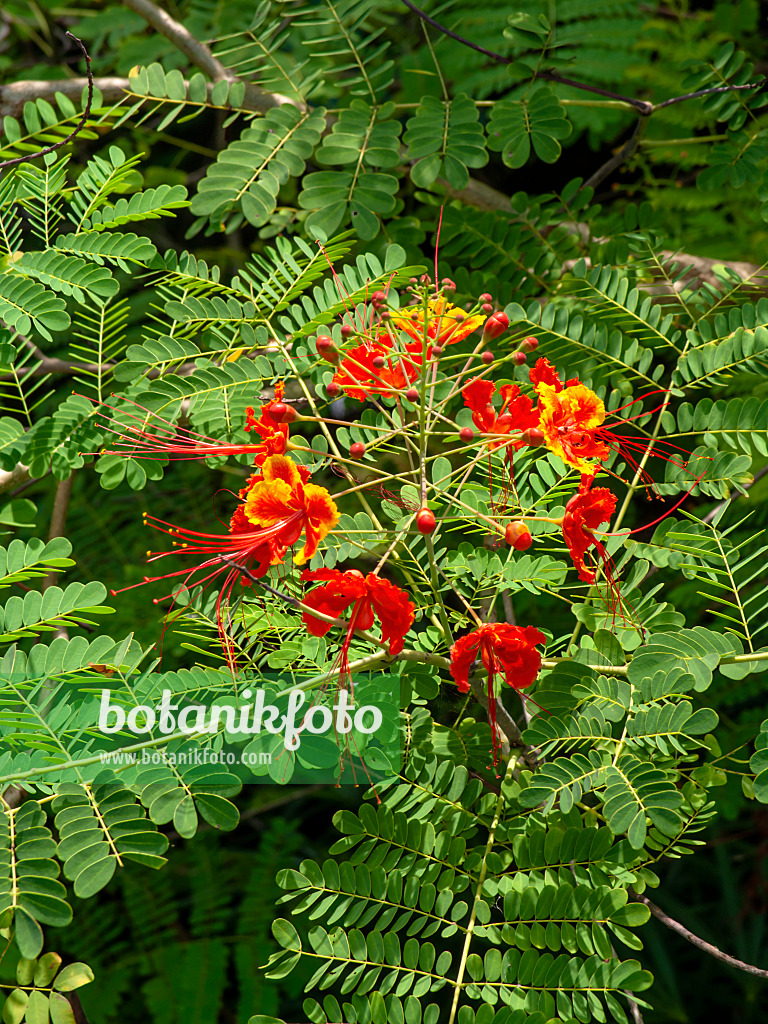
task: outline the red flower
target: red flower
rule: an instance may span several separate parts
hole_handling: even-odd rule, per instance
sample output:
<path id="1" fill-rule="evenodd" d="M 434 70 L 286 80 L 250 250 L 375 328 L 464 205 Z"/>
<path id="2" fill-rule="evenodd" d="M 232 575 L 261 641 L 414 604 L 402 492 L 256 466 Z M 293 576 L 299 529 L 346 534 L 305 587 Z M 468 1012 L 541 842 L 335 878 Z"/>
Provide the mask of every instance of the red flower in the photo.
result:
<path id="1" fill-rule="evenodd" d="M 617 499 L 607 488 L 601 487 L 590 490 L 593 477 L 583 477 L 580 489 L 567 503 L 562 525 L 564 538 L 580 578 L 587 583 L 594 583 L 596 576 L 595 571 L 585 565 L 585 555 L 588 549 L 594 546 L 600 559 L 604 566 L 609 583 L 613 583 L 609 557 L 602 543 L 595 536 L 593 531 L 603 524 L 609 521 L 615 510 Z"/>
<path id="2" fill-rule="evenodd" d="M 304 604 L 329 616 L 337 617 L 350 606 L 354 605 L 349 621 L 346 647 L 355 629 L 368 630 L 373 624 L 375 615 L 380 620 L 382 631 L 382 642 L 389 644 L 389 653 L 395 655 L 402 651 L 405 637 L 414 620 L 414 605 L 406 593 L 393 584 L 375 574 L 364 576 L 357 570 L 343 571 L 323 568 L 302 573 L 302 580 L 327 581 L 305 597 Z M 331 628 L 332 624 L 314 617 L 306 611 L 302 614 L 304 623 L 312 635 L 325 636 Z"/>
<path id="3" fill-rule="evenodd" d="M 422 360 L 422 343 L 416 342 L 406 345 L 402 352 L 393 351 L 393 347 L 386 335 L 381 335 L 378 341 L 369 341 L 348 351 L 341 362 L 332 382 L 343 388 L 351 398 L 362 401 L 374 395 L 393 395 L 403 392 L 420 375 Z M 384 359 L 384 364 L 379 367 L 374 366 L 374 359 Z M 427 348 L 427 357 L 431 357 L 431 348 Z"/>
<path id="4" fill-rule="evenodd" d="M 569 379 L 564 386 L 557 372 L 546 357 L 540 357 L 529 371 L 529 379 L 538 393 L 539 384 L 546 384 L 552 386 L 558 394 L 565 387 L 575 386 L 581 383 L 578 378 Z"/>
<path id="5" fill-rule="evenodd" d="M 488 434 L 504 435 L 537 427 L 539 420 L 538 412 L 533 409 L 532 398 L 521 394 L 519 385 L 505 385 L 500 388 L 503 403 L 498 415 L 490 402 L 497 388 L 494 383 L 484 378 L 474 378 L 462 389 L 465 406 L 472 410 L 472 420 L 479 431 Z M 490 444 L 491 449 L 507 444 L 516 451 L 526 443 L 522 440 L 518 439 L 513 442 L 495 441 Z"/>
<path id="6" fill-rule="evenodd" d="M 534 645 L 547 642 L 545 635 L 533 626 L 522 627 L 501 623 L 482 625 L 452 644 L 450 671 L 461 692 L 469 692 L 469 671 L 479 652 L 482 663 L 488 671 L 494 673 L 503 672 L 506 682 L 516 690 L 525 689 L 533 683 L 541 667 L 541 658 Z"/>
<path id="7" fill-rule="evenodd" d="M 499 624 L 484 624 L 458 640 L 452 645 L 450 671 L 461 692 L 469 692 L 469 675 L 471 667 L 478 655 L 487 673 L 488 704 L 493 744 L 493 764 L 497 763 L 498 742 L 496 724 L 496 702 L 501 688 L 496 676 L 503 674 L 505 681 L 516 690 L 525 689 L 533 683 L 541 667 L 541 656 L 534 646 L 547 641 L 545 635 L 533 626 L 520 627 L 503 623 Z"/>

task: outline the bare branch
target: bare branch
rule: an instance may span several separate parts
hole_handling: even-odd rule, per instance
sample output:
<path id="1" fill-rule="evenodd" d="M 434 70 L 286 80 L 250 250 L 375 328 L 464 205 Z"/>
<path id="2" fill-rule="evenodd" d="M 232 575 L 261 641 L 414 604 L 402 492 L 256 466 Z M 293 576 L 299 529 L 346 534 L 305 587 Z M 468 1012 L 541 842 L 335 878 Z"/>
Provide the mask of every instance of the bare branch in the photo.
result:
<path id="1" fill-rule="evenodd" d="M 693 933 L 683 925 L 670 917 L 646 897 L 634 893 L 630 891 L 632 898 L 637 902 L 645 904 L 653 916 L 663 923 L 666 927 L 680 935 L 693 945 L 726 964 L 756 977 L 768 978 L 768 971 L 742 961 L 723 952 L 715 946 Z"/>

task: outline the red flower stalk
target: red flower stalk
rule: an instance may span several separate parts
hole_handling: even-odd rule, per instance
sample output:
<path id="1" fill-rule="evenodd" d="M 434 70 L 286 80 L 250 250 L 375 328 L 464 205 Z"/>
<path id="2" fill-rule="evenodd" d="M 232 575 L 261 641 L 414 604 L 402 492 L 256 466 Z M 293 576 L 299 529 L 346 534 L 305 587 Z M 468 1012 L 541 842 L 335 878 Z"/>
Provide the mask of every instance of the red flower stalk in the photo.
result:
<path id="1" fill-rule="evenodd" d="M 125 408 L 107 407 L 119 413 L 120 420 L 114 427 L 111 421 L 101 428 L 118 436 L 113 449 L 103 449 L 99 454 L 144 458 L 182 460 L 234 455 L 254 454 L 256 465 L 262 465 L 267 457 L 285 453 L 291 446 L 288 437 L 288 424 L 275 421 L 270 414 L 271 408 L 282 403 L 284 385 L 279 381 L 275 386 L 275 397 L 261 406 L 260 417 L 256 419 L 253 407 L 247 407 L 245 431 L 252 430 L 262 438 L 260 443 L 231 444 L 218 442 L 214 439 L 185 428 L 181 428 L 129 399 L 122 399 L 124 404 L 140 411 L 137 413 Z"/>
<path id="2" fill-rule="evenodd" d="M 532 398 L 521 394 L 519 385 L 505 385 L 499 388 L 503 403 L 498 415 L 490 401 L 497 388 L 492 381 L 482 378 L 474 378 L 462 389 L 465 406 L 472 410 L 472 420 L 479 431 L 487 434 L 506 435 L 538 426 L 539 416 L 533 408 Z M 490 443 L 491 450 L 506 444 L 515 451 L 526 444 L 521 438 L 513 441 L 495 440 Z"/>
<path id="3" fill-rule="evenodd" d="M 266 458 L 272 455 L 284 455 L 289 446 L 289 428 L 288 423 L 274 419 L 272 415 L 272 408 L 283 405 L 284 386 L 283 382 L 278 382 L 275 387 L 275 394 L 274 399 L 261 406 L 260 415 L 256 420 L 254 408 L 250 406 L 246 408 L 246 432 L 253 431 L 262 438 L 262 444 L 258 446 L 259 450 L 255 461 L 255 465 L 263 465 Z"/>
<path id="4" fill-rule="evenodd" d="M 306 543 L 294 556 L 295 563 L 302 564 L 313 556 L 320 542 L 338 522 L 338 511 L 327 490 L 307 482 L 308 472 L 304 467 L 298 467 L 286 456 L 267 456 L 260 473 L 254 474 L 240 493 L 244 500 L 234 513 L 228 534 L 212 534 L 188 529 L 145 515 L 149 525 L 172 538 L 176 550 L 149 553 L 150 563 L 180 552 L 201 558 L 195 566 L 152 577 L 145 577 L 143 583 L 181 578 L 185 586 L 205 586 L 222 573 L 224 580 L 216 604 L 218 630 L 228 658 L 232 663 L 232 645 L 226 634 L 231 617 L 223 611 L 228 608 L 233 586 L 242 573 L 230 563 L 246 568 L 254 577 L 261 578 L 273 566 L 281 564 L 288 548 L 296 544 L 303 534 Z M 247 577 L 242 577 L 243 584 L 249 582 Z"/>
<path id="5" fill-rule="evenodd" d="M 496 704 L 501 685 L 498 677 L 502 675 L 509 686 L 519 691 L 528 687 L 533 683 L 541 667 L 541 656 L 534 646 L 546 643 L 546 636 L 533 626 L 523 628 L 503 623 L 482 625 L 452 644 L 450 671 L 460 691 L 466 693 L 470 690 L 469 675 L 473 663 L 479 654 L 483 666 L 487 672 L 488 709 L 492 734 L 494 767 L 498 762 L 498 741 L 496 721 Z"/>
<path id="6" fill-rule="evenodd" d="M 367 341 L 347 352 L 333 378 L 333 382 L 344 389 L 351 398 L 362 401 L 374 395 L 389 395 L 400 394 L 420 375 L 422 362 L 422 346 L 420 342 L 406 345 L 402 352 L 393 351 L 393 344 L 383 332 L 376 341 Z M 374 366 L 374 359 L 384 359 L 384 364 L 379 367 Z M 431 348 L 428 348 L 427 357 L 431 357 Z"/>
<path id="7" fill-rule="evenodd" d="M 382 642 L 389 644 L 389 654 L 398 654 L 403 650 L 405 636 L 413 623 L 415 606 L 406 593 L 389 581 L 374 574 L 364 575 L 357 570 L 344 571 L 323 568 L 302 573 L 302 581 L 326 581 L 304 598 L 304 604 L 328 616 L 337 617 L 353 604 L 344 647 L 345 653 L 355 630 L 369 630 L 373 624 L 375 616 L 379 618 L 382 632 Z M 306 610 L 303 614 L 304 623 L 312 636 L 325 636 L 333 624 L 314 617 Z"/>

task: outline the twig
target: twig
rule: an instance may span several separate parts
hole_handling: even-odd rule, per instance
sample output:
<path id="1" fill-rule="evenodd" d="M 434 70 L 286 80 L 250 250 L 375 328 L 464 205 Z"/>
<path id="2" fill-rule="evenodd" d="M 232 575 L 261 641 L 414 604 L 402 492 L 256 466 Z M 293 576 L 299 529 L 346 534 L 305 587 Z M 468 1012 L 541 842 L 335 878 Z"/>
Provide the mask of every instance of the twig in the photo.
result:
<path id="1" fill-rule="evenodd" d="M 85 108 L 80 120 L 74 130 L 65 138 L 47 147 L 33 153 L 12 159 L 0 162 L 0 170 L 5 168 L 23 163 L 55 151 L 62 147 L 76 137 L 83 128 L 90 113 L 93 96 L 93 77 L 91 67 L 91 59 L 82 41 L 67 30 L 66 34 L 81 48 L 86 61 L 86 67 L 88 87 L 88 94 Z"/>
<path id="2" fill-rule="evenodd" d="M 668 928 L 685 938 L 688 942 L 724 963 L 759 978 L 768 978 L 768 971 L 742 961 L 723 952 L 715 946 L 693 933 L 683 925 L 670 917 L 646 897 L 634 893 L 630 890 L 631 898 L 637 902 L 645 904 L 653 915 Z"/>
<path id="3" fill-rule="evenodd" d="M 588 180 L 580 188 L 594 188 L 633 156 L 644 134 L 648 124 L 648 117 L 643 117 L 638 119 L 631 136 L 621 149 L 592 174 Z"/>
<path id="4" fill-rule="evenodd" d="M 761 80 L 754 83 L 748 83 L 741 85 L 729 85 L 704 89 L 674 97 L 654 105 L 654 110 L 661 109 L 687 100 L 715 94 L 719 93 L 752 89 L 761 87 L 768 82 L 768 77 L 765 77 Z"/>

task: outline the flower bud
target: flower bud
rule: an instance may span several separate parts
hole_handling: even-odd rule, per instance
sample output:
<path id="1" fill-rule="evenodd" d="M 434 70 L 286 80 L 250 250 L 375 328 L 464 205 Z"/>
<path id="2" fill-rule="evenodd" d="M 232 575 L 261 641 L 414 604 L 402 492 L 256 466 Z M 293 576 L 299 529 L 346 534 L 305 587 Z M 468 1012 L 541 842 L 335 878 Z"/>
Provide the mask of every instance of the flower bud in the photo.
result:
<path id="1" fill-rule="evenodd" d="M 525 353 L 526 352 L 518 351 L 512 354 L 512 360 L 515 365 L 524 365 L 527 361 L 527 357 Z"/>
<path id="2" fill-rule="evenodd" d="M 297 417 L 296 409 L 282 402 L 271 403 L 269 409 L 269 413 L 272 419 L 278 423 L 293 423 Z"/>
<path id="3" fill-rule="evenodd" d="M 353 335 L 355 332 L 355 328 L 351 325 L 347 324 L 343 324 L 340 329 L 342 337 L 346 339 Z"/>
<path id="4" fill-rule="evenodd" d="M 449 278 L 443 278 L 440 283 L 442 289 L 446 292 L 455 292 L 457 289 L 456 283 Z"/>
<path id="5" fill-rule="evenodd" d="M 366 449 L 365 443 L 360 442 L 355 442 L 350 447 L 350 456 L 355 459 L 360 459 L 364 456 Z"/>
<path id="6" fill-rule="evenodd" d="M 337 364 L 339 360 L 339 356 L 332 337 L 325 335 L 318 335 L 315 344 L 318 355 L 325 360 L 333 364 Z"/>
<path id="7" fill-rule="evenodd" d="M 419 394 L 418 390 L 414 388 L 409 388 L 405 393 L 405 398 L 410 402 L 416 404 L 419 400 Z"/>
<path id="8" fill-rule="evenodd" d="M 500 336 L 509 326 L 509 318 L 503 311 L 499 311 L 488 318 L 484 326 L 484 337 L 490 339 L 494 339 Z"/>
<path id="9" fill-rule="evenodd" d="M 459 435 L 460 439 L 466 443 L 471 442 L 474 438 L 474 432 L 472 428 L 468 427 L 464 427 L 460 429 Z"/>
<path id="10" fill-rule="evenodd" d="M 386 360 L 383 356 L 379 355 L 374 357 L 372 361 L 373 367 L 377 369 L 382 369 L 386 364 Z"/>
<path id="11" fill-rule="evenodd" d="M 416 517 L 416 522 L 417 528 L 422 534 L 427 535 L 431 534 L 434 530 L 436 526 L 436 520 L 432 511 L 426 507 L 422 507 L 419 511 Z"/>
<path id="12" fill-rule="evenodd" d="M 526 337 L 523 341 L 520 347 L 523 352 L 531 352 L 535 350 L 538 346 L 539 342 L 535 337 Z"/>
<path id="13" fill-rule="evenodd" d="M 326 387 L 326 392 L 328 396 L 333 399 L 337 398 L 341 393 L 341 388 L 339 384 L 332 380 Z"/>
<path id="14" fill-rule="evenodd" d="M 479 296 L 479 302 L 484 303 L 492 302 L 492 295 L 489 293 L 484 293 Z"/>
<path id="15" fill-rule="evenodd" d="M 536 447 L 544 443 L 545 437 L 543 432 L 539 428 L 531 427 L 533 428 L 528 428 L 522 432 L 521 438 L 525 444 Z"/>
<path id="16" fill-rule="evenodd" d="M 484 313 L 489 314 L 493 312 L 493 304 L 489 302 L 481 304 L 481 311 Z"/>
<path id="17" fill-rule="evenodd" d="M 381 291 L 377 291 L 372 293 L 370 301 L 374 306 L 381 305 L 385 304 L 387 301 L 387 297 L 385 293 Z"/>
<path id="18" fill-rule="evenodd" d="M 432 349 L 432 355 L 438 358 L 443 354 L 444 347 L 440 345 L 434 345 Z"/>
<path id="19" fill-rule="evenodd" d="M 521 521 L 513 521 L 508 524 L 505 531 L 505 541 L 517 551 L 525 551 L 532 545 L 532 537 L 526 524 Z"/>
<path id="20" fill-rule="evenodd" d="M 494 354 L 489 351 L 482 352 L 481 361 L 487 365 L 492 363 L 494 359 Z"/>

